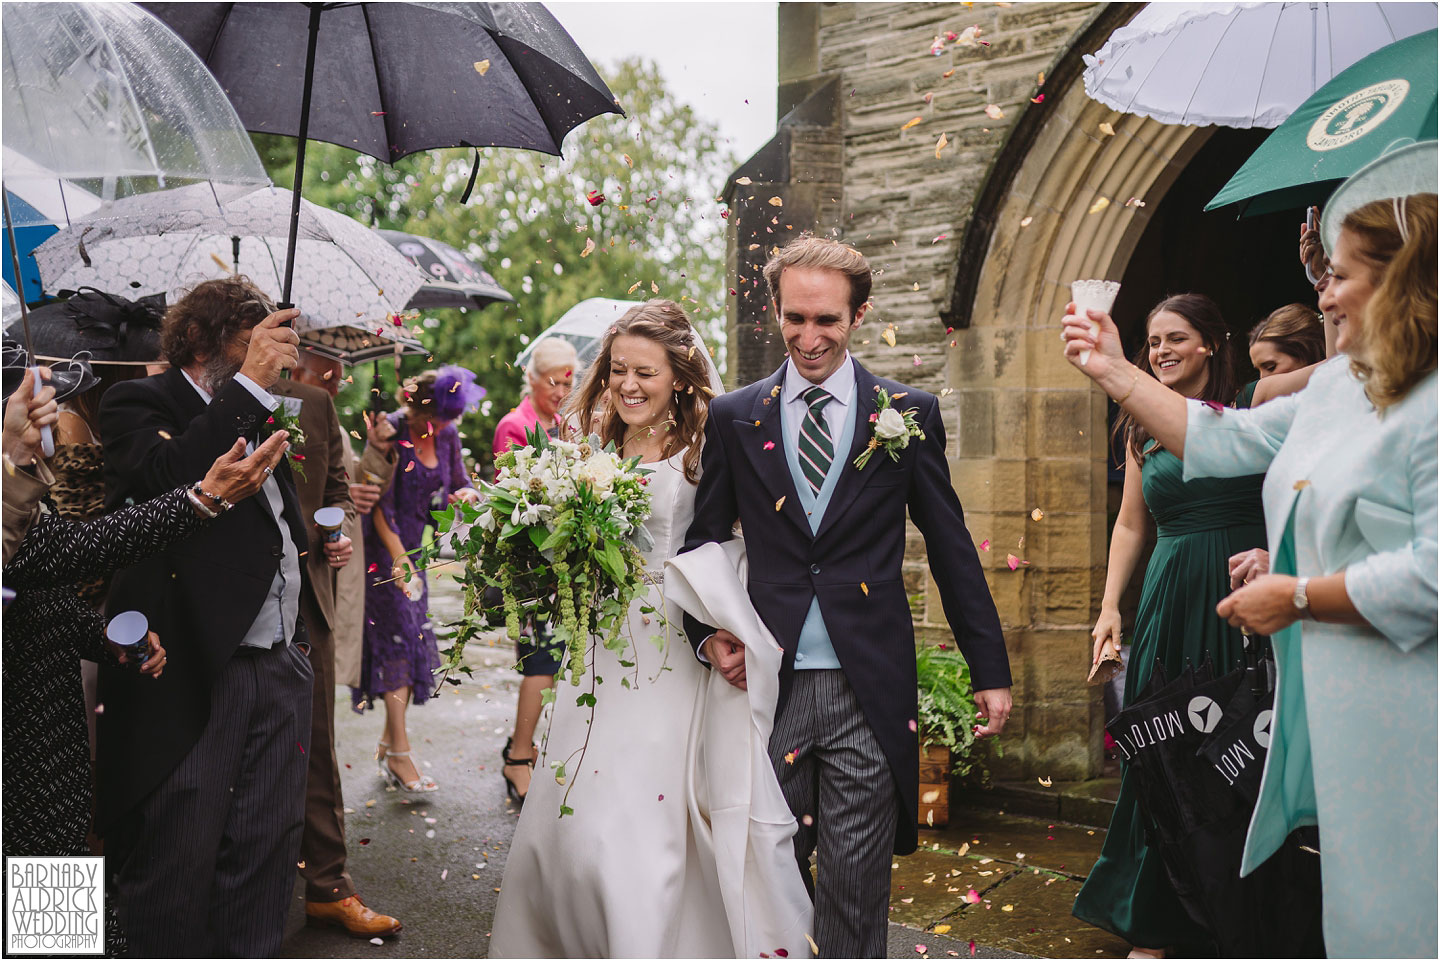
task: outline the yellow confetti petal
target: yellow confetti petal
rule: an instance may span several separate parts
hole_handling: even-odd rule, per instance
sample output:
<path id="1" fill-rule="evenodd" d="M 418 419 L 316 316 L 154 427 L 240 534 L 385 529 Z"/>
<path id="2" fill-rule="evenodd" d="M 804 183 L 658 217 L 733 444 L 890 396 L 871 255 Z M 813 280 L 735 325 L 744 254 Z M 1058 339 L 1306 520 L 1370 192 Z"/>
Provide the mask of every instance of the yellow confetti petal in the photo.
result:
<path id="1" fill-rule="evenodd" d="M 948 138 L 943 132 L 937 142 L 935 148 L 935 156 L 937 160 L 940 159 L 941 153 L 948 143 Z"/>
<path id="2" fill-rule="evenodd" d="M 746 186 L 750 185 L 754 182 L 747 176 L 739 178 L 735 181 L 737 185 Z"/>
<path id="3" fill-rule="evenodd" d="M 359 441 L 363 439 L 357 431 L 352 429 L 349 432 L 352 437 L 356 440 Z"/>
<path id="4" fill-rule="evenodd" d="M 962 843 L 961 847 L 957 850 L 957 856 L 963 857 L 968 853 L 970 846 L 968 842 Z"/>
<path id="5" fill-rule="evenodd" d="M 626 154 L 622 154 L 622 159 L 629 167 L 633 168 L 634 164 L 632 158 Z"/>
<path id="6" fill-rule="evenodd" d="M 775 503 L 775 509 L 777 512 L 781 510 L 786 499 L 788 495 L 782 495 Z"/>
<path id="7" fill-rule="evenodd" d="M 1041 777 L 1036 779 L 1042 787 L 1051 787 L 1053 782 L 1050 777 Z"/>
<path id="8" fill-rule="evenodd" d="M 485 76 L 490 68 L 491 62 L 488 58 L 474 63 L 474 68 L 481 76 Z"/>
<path id="9" fill-rule="evenodd" d="M 633 284 L 627 289 L 627 294 L 633 294 L 641 285 L 642 281 L 638 281 Z"/>
<path id="10" fill-rule="evenodd" d="M 990 119 L 995 120 L 1003 119 L 1004 115 L 1004 110 L 997 105 L 992 103 L 985 107 L 984 112 Z"/>
<path id="11" fill-rule="evenodd" d="M 901 129 L 902 131 L 910 129 L 918 125 L 923 122 L 923 118 L 920 116 L 916 116 L 904 124 Z"/>
<path id="12" fill-rule="evenodd" d="M 942 74 L 942 78 L 947 79 L 951 77 L 956 73 L 956 69 L 952 68 Z"/>
<path id="13" fill-rule="evenodd" d="M 1312 483 L 1307 479 L 1296 480 L 1293 486 L 1293 490 L 1300 491 L 1305 489 Z"/>
<path id="14" fill-rule="evenodd" d="M 1037 522 L 1043 519 L 1044 515 L 1043 511 L 1041 509 L 1037 508 L 1031 511 L 1031 520 Z"/>
<path id="15" fill-rule="evenodd" d="M 869 593 L 868 585 L 862 581 L 860 585 L 863 592 L 867 597 Z"/>
<path id="16" fill-rule="evenodd" d="M 882 333 L 881 337 L 890 347 L 894 347 L 896 343 L 896 338 L 893 326 L 887 326 Z"/>
<path id="17" fill-rule="evenodd" d="M 1115 131 L 1113 126 L 1108 122 L 1101 122 L 1098 128 L 1101 133 L 1106 136 L 1115 136 Z"/>
<path id="18" fill-rule="evenodd" d="M 818 946 L 810 934 L 806 933 L 805 937 L 810 946 L 812 953 L 813 954 L 818 956 L 819 952 Z"/>
<path id="19" fill-rule="evenodd" d="M 948 387 L 941 390 L 939 395 L 942 399 L 949 394 L 954 392 L 954 388 L 948 388 Z"/>
<path id="20" fill-rule="evenodd" d="M 924 793 L 921 797 L 921 802 L 925 804 L 933 804 L 938 799 L 940 791 L 936 790 L 932 790 Z"/>
<path id="21" fill-rule="evenodd" d="M 653 293 L 659 295 L 660 290 L 656 282 L 652 281 L 650 285 Z"/>
<path id="22" fill-rule="evenodd" d="M 596 245 L 593 238 L 587 238 L 585 247 L 581 253 L 582 258 L 588 257 L 595 249 Z"/>
<path id="23" fill-rule="evenodd" d="M 1101 196 L 1089 207 L 1088 214 L 1094 214 L 1102 211 L 1108 207 L 1110 203 L 1108 198 Z"/>
<path id="24" fill-rule="evenodd" d="M 1028 227 L 1033 221 L 1033 216 L 1027 216 L 1020 221 L 1020 227 L 1023 228 Z"/>
<path id="25" fill-rule="evenodd" d="M 1001 907 L 1002 912 L 1013 912 L 1014 908 L 1013 904 L 1006 904 Z"/>
<path id="26" fill-rule="evenodd" d="M 164 430 L 158 430 L 157 432 L 159 436 L 163 439 L 168 441 L 172 439 L 172 435 Z"/>
<path id="27" fill-rule="evenodd" d="M 783 206 L 783 200 L 777 196 L 771 196 L 767 202 L 770 206 L 779 207 Z"/>

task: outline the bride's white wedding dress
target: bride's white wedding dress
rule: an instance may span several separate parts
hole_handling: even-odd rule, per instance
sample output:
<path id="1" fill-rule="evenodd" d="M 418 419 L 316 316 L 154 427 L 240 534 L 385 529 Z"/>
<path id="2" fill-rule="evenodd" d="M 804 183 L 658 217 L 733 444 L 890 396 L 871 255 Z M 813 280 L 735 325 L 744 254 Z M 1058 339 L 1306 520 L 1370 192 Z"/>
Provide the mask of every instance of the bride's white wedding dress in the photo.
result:
<path id="1" fill-rule="evenodd" d="M 808 957 L 809 904 L 788 840 L 795 826 L 768 768 L 757 778 L 747 755 L 764 749 L 734 710 L 715 712 L 710 678 L 684 637 L 679 607 L 663 602 L 663 586 L 655 586 L 631 607 L 629 628 L 631 668 L 622 667 L 617 655 L 595 644 L 591 669 L 601 678 L 594 712 L 576 705 L 577 697 L 590 690 L 588 677 L 578 689 L 562 681 L 558 687 L 545 756 L 537 766 L 508 857 L 490 943 L 490 957 L 745 957 L 786 948 L 791 957 Z M 649 573 L 658 578 L 682 542 L 693 515 L 695 487 L 686 481 L 679 455 L 649 466 L 652 515 L 646 525 L 655 542 L 645 559 Z M 727 826 L 725 811 L 711 825 L 709 784 L 726 775 L 726 765 L 735 767 L 736 782 L 755 781 L 763 798 L 762 844 Z M 548 764 L 564 760 L 572 815 L 559 816 L 565 785 L 558 784 Z M 718 734 L 739 748 L 706 751 Z M 640 607 L 663 608 L 669 624 Z M 588 729 L 589 739 L 583 761 L 576 761 Z"/>

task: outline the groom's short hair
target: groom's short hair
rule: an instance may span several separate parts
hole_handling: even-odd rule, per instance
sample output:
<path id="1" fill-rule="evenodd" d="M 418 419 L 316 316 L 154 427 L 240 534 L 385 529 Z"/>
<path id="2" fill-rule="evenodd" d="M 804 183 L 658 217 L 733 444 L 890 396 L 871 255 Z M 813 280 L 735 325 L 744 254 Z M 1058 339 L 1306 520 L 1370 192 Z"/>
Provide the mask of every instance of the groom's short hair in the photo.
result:
<path id="1" fill-rule="evenodd" d="M 872 284 L 872 271 L 866 257 L 853 247 L 834 240 L 803 234 L 773 255 L 764 267 L 763 274 L 773 301 L 780 305 L 780 278 L 786 268 L 811 268 L 837 271 L 846 277 L 851 288 L 850 305 L 852 316 L 869 300 Z"/>

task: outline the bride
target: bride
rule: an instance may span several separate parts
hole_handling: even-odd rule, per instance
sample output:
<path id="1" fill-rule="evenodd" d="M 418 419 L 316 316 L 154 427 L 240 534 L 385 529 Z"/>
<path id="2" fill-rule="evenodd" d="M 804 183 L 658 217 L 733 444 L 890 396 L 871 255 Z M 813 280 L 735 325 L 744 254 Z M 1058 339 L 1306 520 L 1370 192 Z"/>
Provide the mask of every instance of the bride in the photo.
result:
<path id="1" fill-rule="evenodd" d="M 630 608 L 628 649 L 621 655 L 592 643 L 587 667 L 603 680 L 594 709 L 576 705 L 576 689 L 560 682 L 545 750 L 523 808 L 504 873 L 489 950 L 490 957 L 747 957 L 761 953 L 807 957 L 811 907 L 790 846 L 795 825 L 762 752 L 769 730 L 749 731 L 745 711 L 716 706 L 726 696 L 744 697 L 721 680 L 716 689 L 684 638 L 678 606 L 665 598 L 664 566 L 678 548 L 692 519 L 708 399 L 721 388 L 714 366 L 680 306 L 667 300 L 652 300 L 629 310 L 610 329 L 569 410 L 583 422 L 592 415 L 595 432 L 647 467 L 653 512 L 646 524 L 655 546 L 644 554 L 652 587 Z M 734 829 L 735 784 L 751 784 L 740 826 Z M 774 702 L 753 712 L 769 724 Z M 745 757 L 747 740 L 757 748 L 755 766 Z M 553 769 L 555 762 L 564 763 L 563 785 Z M 559 817 L 562 801 L 574 813 Z"/>

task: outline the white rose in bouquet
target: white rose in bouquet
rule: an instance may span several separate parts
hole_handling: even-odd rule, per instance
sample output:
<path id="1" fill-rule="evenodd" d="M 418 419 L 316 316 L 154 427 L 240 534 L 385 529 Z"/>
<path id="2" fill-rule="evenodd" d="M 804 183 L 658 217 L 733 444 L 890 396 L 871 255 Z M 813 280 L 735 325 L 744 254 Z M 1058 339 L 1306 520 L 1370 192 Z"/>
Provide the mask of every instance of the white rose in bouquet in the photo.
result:
<path id="1" fill-rule="evenodd" d="M 577 480 L 589 483 L 597 494 L 604 495 L 613 487 L 619 472 L 619 464 L 613 456 L 605 452 L 596 452 L 584 462 L 578 472 Z"/>
<path id="2" fill-rule="evenodd" d="M 875 425 L 875 436 L 882 441 L 889 441 L 908 436 L 908 429 L 901 413 L 893 408 L 887 408 L 879 413 Z"/>

